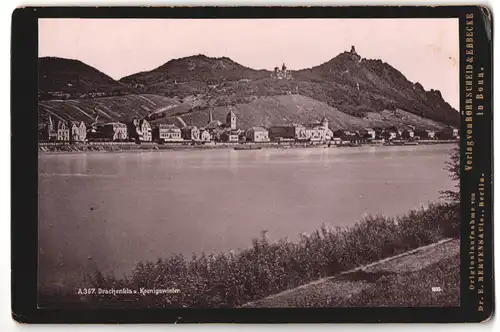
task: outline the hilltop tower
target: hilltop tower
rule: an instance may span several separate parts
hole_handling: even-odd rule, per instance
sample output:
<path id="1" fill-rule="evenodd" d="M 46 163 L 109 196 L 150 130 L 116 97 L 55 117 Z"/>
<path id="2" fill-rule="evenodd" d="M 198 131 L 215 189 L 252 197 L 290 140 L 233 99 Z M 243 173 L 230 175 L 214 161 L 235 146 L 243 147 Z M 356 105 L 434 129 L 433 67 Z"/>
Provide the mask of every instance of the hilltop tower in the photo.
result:
<path id="1" fill-rule="evenodd" d="M 227 127 L 231 129 L 232 130 L 236 130 L 236 116 L 233 111 L 231 111 L 227 114 L 226 119 L 226 123 Z"/>
<path id="2" fill-rule="evenodd" d="M 213 120 L 213 117 L 212 110 L 209 110 L 209 119 L 208 123 L 210 124 Z"/>

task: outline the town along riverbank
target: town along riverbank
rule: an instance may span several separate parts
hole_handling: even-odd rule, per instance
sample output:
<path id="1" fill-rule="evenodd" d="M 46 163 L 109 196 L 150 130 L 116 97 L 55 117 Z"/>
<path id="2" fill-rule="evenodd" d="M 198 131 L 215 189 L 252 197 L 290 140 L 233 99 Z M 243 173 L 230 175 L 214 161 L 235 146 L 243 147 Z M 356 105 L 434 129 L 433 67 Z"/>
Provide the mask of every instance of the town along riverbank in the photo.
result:
<path id="1" fill-rule="evenodd" d="M 132 142 L 108 142 L 104 143 L 100 142 L 69 144 L 71 143 L 40 143 L 38 148 L 39 152 L 46 153 L 62 153 L 67 152 L 71 153 L 82 152 L 110 152 L 133 151 L 153 151 L 176 150 L 199 150 L 222 149 L 235 149 L 233 148 L 248 146 L 266 149 L 317 148 L 338 148 L 366 146 L 387 146 L 418 145 L 402 141 L 397 141 L 391 144 L 372 143 L 351 145 L 347 143 L 343 144 L 335 144 L 334 142 L 326 143 L 313 143 L 287 142 L 279 143 L 275 142 L 253 143 L 249 142 L 245 143 L 216 143 L 212 142 L 203 144 L 202 143 L 176 142 L 171 142 L 162 144 L 151 142 L 142 142 L 140 145 Z M 457 142 L 453 140 L 423 140 L 418 142 L 419 145 L 452 144 Z"/>

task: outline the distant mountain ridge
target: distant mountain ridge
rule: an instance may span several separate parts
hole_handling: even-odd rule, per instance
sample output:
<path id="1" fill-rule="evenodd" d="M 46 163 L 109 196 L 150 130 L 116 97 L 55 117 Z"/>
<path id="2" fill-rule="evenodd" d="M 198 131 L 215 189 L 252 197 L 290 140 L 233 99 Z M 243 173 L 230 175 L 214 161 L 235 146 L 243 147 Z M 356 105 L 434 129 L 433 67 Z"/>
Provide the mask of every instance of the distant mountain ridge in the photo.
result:
<path id="1" fill-rule="evenodd" d="M 38 82 L 40 99 L 61 99 L 61 95 L 65 99 L 73 98 L 118 95 L 126 94 L 135 92 L 135 90 L 128 86 L 115 80 L 98 70 L 78 60 L 53 57 L 40 57 L 38 63 Z"/>
<path id="2" fill-rule="evenodd" d="M 172 60 L 153 70 L 124 77 L 119 81 L 138 88 L 145 93 L 154 93 L 166 95 L 170 97 L 206 94 L 215 94 L 219 96 L 231 96 L 233 100 L 241 97 L 277 95 L 289 93 L 298 93 L 316 99 L 351 115 L 362 117 L 368 112 L 379 112 L 387 110 L 403 109 L 420 116 L 457 126 L 459 125 L 459 114 L 442 97 L 438 90 L 425 91 L 420 82 L 412 83 L 399 71 L 381 60 L 368 60 L 351 51 L 342 53 L 323 64 L 307 69 L 292 71 L 293 80 L 283 82 L 271 79 L 272 71 L 252 69 L 241 65 L 228 58 L 212 58 L 201 55 Z M 250 90 L 243 81 L 252 81 Z"/>
<path id="3" fill-rule="evenodd" d="M 61 83 L 69 77 L 64 70 L 65 66 L 47 65 L 42 73 L 47 76 L 40 83 L 40 90 L 45 91 L 55 88 L 76 91 L 81 88 L 86 91 L 95 91 L 101 89 L 106 96 L 117 94 L 141 94 L 158 95 L 172 98 L 184 106 L 178 108 L 191 113 L 204 112 L 208 109 L 235 107 L 239 105 L 247 105 L 258 99 L 272 96 L 289 95 L 301 95 L 321 102 L 339 111 L 369 123 L 378 112 L 382 122 L 390 112 L 400 111 L 415 115 L 419 118 L 458 127 L 460 123 L 459 113 L 443 100 L 440 92 L 436 90 L 425 91 L 421 84 L 411 82 L 396 69 L 380 60 L 371 60 L 360 57 L 354 50 L 340 54 L 323 64 L 307 69 L 292 71 L 292 80 L 279 80 L 272 78 L 272 71 L 250 69 L 226 57 L 214 58 L 198 55 L 172 60 L 150 71 L 146 71 L 127 76 L 117 81 L 87 65 L 81 63 L 70 66 L 70 73 L 78 73 L 80 83 L 67 88 Z M 250 108 L 241 106 L 245 112 L 264 112 L 262 108 Z M 404 115 L 400 119 L 400 125 L 410 124 Z M 52 72 L 46 68 L 63 68 Z M 253 118 L 260 118 L 263 114 L 255 114 Z M 48 85 L 47 82 L 55 82 L 59 84 Z M 258 105 L 267 105 L 266 101 Z M 297 117 L 291 113 L 290 118 Z M 291 107 L 290 112 L 296 112 Z M 297 99 L 299 103 L 304 99 Z"/>
<path id="4" fill-rule="evenodd" d="M 179 83 L 184 82 L 194 81 L 210 83 L 214 84 L 224 80 L 227 81 L 236 81 L 244 78 L 255 79 L 268 78 L 270 72 L 263 70 L 255 70 L 241 65 L 226 57 L 214 58 L 200 54 L 197 55 L 171 60 L 160 66 L 150 71 L 141 72 L 124 77 L 119 80 L 120 82 L 131 85 L 147 85 L 170 81 Z"/>

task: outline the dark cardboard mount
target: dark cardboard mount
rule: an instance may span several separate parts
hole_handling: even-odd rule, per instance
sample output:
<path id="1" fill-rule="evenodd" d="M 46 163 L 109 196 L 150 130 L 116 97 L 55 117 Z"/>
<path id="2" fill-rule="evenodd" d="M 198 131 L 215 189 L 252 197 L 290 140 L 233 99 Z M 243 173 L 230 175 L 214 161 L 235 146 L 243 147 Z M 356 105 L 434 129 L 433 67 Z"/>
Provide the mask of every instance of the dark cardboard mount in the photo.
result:
<path id="1" fill-rule="evenodd" d="M 416 322 L 483 322 L 491 318 L 494 310 L 493 265 L 493 248 L 492 131 L 493 127 L 492 42 L 492 22 L 491 11 L 485 7 L 473 6 L 420 7 L 404 6 L 400 7 L 127 7 L 28 7 L 15 9 L 12 18 L 11 73 L 11 88 L 12 208 L 12 314 L 15 321 L 27 323 L 159 323 L 335 323 Z M 460 33 L 461 106 L 465 101 L 465 16 L 471 13 L 474 17 L 474 73 L 478 72 L 480 66 L 484 68 L 484 116 L 474 116 L 474 171 L 465 173 L 462 166 L 461 187 L 462 228 L 461 245 L 461 306 L 454 308 L 345 308 L 283 309 L 246 308 L 230 309 L 69 309 L 38 309 L 37 304 L 37 238 L 38 184 L 37 108 L 38 18 L 266 18 L 458 18 Z M 478 310 L 478 293 L 468 289 L 469 231 L 467 219 L 470 214 L 470 193 L 477 188 L 478 179 L 484 174 L 485 181 L 484 278 L 483 311 Z M 461 141 L 462 162 L 466 160 L 464 143 L 466 138 L 464 112 L 460 110 L 462 114 Z"/>

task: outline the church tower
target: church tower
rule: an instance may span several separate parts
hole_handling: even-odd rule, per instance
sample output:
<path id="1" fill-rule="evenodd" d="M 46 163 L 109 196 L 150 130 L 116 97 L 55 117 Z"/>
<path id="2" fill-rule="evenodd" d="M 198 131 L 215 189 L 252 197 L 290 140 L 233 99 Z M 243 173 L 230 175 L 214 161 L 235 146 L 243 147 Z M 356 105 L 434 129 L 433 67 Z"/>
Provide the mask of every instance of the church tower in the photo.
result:
<path id="1" fill-rule="evenodd" d="M 236 130 L 236 116 L 233 111 L 231 111 L 227 114 L 226 119 L 226 123 L 227 127 L 228 127 L 232 130 Z"/>
<path id="2" fill-rule="evenodd" d="M 53 131 L 54 131 L 55 127 L 54 128 L 54 124 L 52 120 L 52 118 L 49 114 L 48 121 L 48 123 L 47 128 L 49 133 Z"/>
<path id="3" fill-rule="evenodd" d="M 324 129 L 328 129 L 329 125 L 329 122 L 327 118 L 326 117 L 325 115 L 321 121 L 321 125 Z"/>

